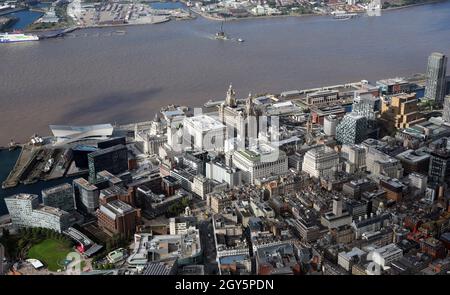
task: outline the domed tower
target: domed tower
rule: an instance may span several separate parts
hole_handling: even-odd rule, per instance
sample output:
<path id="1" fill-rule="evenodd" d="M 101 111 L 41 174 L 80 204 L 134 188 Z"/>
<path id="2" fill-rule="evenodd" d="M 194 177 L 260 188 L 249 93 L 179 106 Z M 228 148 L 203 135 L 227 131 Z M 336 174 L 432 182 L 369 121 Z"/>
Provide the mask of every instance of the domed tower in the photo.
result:
<path id="1" fill-rule="evenodd" d="M 236 94 L 233 88 L 231 83 L 227 92 L 226 101 L 226 105 L 233 108 L 237 106 L 236 99 Z"/>
<path id="2" fill-rule="evenodd" d="M 163 132 L 162 127 L 162 123 L 158 113 L 156 113 L 154 118 L 152 122 L 151 121 L 150 133 L 151 135 L 155 135 L 159 134 Z"/>

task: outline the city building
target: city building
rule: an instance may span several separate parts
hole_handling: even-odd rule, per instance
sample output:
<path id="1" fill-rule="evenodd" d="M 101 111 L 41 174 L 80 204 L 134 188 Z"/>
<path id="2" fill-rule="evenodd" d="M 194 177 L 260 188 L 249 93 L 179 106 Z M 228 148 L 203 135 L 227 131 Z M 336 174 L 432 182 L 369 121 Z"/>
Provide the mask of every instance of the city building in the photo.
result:
<path id="1" fill-rule="evenodd" d="M 377 149 L 369 146 L 366 150 L 366 167 L 367 171 L 371 173 L 370 177 L 376 180 L 381 177 L 395 178 L 399 179 L 399 178 L 403 177 L 403 168 L 400 161 L 382 152 Z"/>
<path id="2" fill-rule="evenodd" d="M 441 53 L 435 52 L 429 56 L 426 77 L 425 99 L 434 100 L 436 103 L 441 104 L 444 102 L 445 91 L 446 91 L 445 87 L 447 63 L 447 56 Z"/>
<path id="3" fill-rule="evenodd" d="M 338 90 L 321 90 L 316 92 L 310 93 L 307 94 L 306 99 L 305 101 L 307 105 L 311 106 L 330 105 L 336 104 L 338 103 L 340 99 Z"/>
<path id="4" fill-rule="evenodd" d="M 37 227 L 46 228 L 61 232 L 68 228 L 71 225 L 69 219 L 69 213 L 59 209 L 39 204 L 39 200 L 37 195 L 29 194 L 17 194 L 12 196 L 11 196 L 4 199 L 13 225 L 17 227 Z"/>
<path id="5" fill-rule="evenodd" d="M 311 177 L 320 178 L 333 178 L 339 169 L 339 156 L 337 152 L 330 148 L 325 146 L 320 146 L 310 150 L 305 154 L 302 165 L 302 171 L 306 173 Z"/>
<path id="6" fill-rule="evenodd" d="M 427 239 L 422 239 L 420 242 L 421 252 L 425 253 L 429 255 L 434 259 L 440 258 L 444 258 L 447 256 L 447 252 L 443 243 L 443 242 L 440 241 L 432 237 L 431 237 Z"/>
<path id="7" fill-rule="evenodd" d="M 76 167 L 82 169 L 87 169 L 88 167 L 88 154 L 96 151 L 98 148 L 94 146 L 86 145 L 77 145 L 71 149 L 74 162 Z"/>
<path id="8" fill-rule="evenodd" d="M 362 146 L 356 145 L 350 145 L 344 144 L 341 149 L 341 155 L 344 160 L 344 165 L 343 170 L 348 173 L 354 173 L 360 171 L 365 171 L 366 165 L 366 150 Z"/>
<path id="9" fill-rule="evenodd" d="M 390 200 L 397 202 L 403 201 L 402 200 L 403 196 L 403 192 L 406 190 L 406 186 L 403 183 L 396 179 L 381 179 L 380 182 L 380 187 L 382 187 L 386 192 L 386 197 Z"/>
<path id="10" fill-rule="evenodd" d="M 373 191 L 377 189 L 377 185 L 373 182 L 366 178 L 362 178 L 362 179 L 353 180 L 349 182 L 343 184 L 343 188 L 342 189 L 343 193 L 352 198 L 356 199 L 360 199 L 364 192 L 368 192 Z"/>
<path id="11" fill-rule="evenodd" d="M 383 213 L 377 212 L 377 214 L 371 213 L 364 216 L 360 216 L 351 223 L 356 239 L 362 238 L 366 233 L 379 231 L 385 226 L 386 226 L 389 220 L 389 213 Z"/>
<path id="12" fill-rule="evenodd" d="M 367 133 L 368 125 L 367 118 L 354 112 L 346 114 L 337 126 L 336 129 L 336 140 L 341 144 L 358 144 L 367 138 Z"/>
<path id="13" fill-rule="evenodd" d="M 409 149 L 395 156 L 401 163 L 404 170 L 404 174 L 407 175 L 411 173 L 417 173 L 428 174 L 430 155 L 423 151 Z"/>
<path id="14" fill-rule="evenodd" d="M 135 133 L 135 140 L 140 150 L 146 154 L 150 155 L 154 155 L 159 153 L 159 148 L 163 146 L 167 141 L 167 136 L 163 134 L 156 134 L 152 135 L 150 130 L 139 130 L 139 131 Z"/>
<path id="15" fill-rule="evenodd" d="M 211 192 L 218 183 L 213 180 L 206 177 L 202 175 L 195 175 L 193 179 L 192 188 L 192 192 L 198 196 L 203 200 L 207 199 L 206 198 L 206 195 Z"/>
<path id="16" fill-rule="evenodd" d="M 128 153 L 127 149 L 125 145 L 117 145 L 108 148 L 95 151 L 96 152 L 89 153 L 88 157 L 89 175 L 89 181 L 92 183 L 96 183 L 97 177 L 97 173 L 101 171 L 105 170 L 113 174 L 118 174 L 128 170 Z"/>
<path id="17" fill-rule="evenodd" d="M 350 271 L 352 270 L 352 266 L 362 260 L 363 256 L 365 256 L 366 254 L 367 253 L 356 247 L 354 247 L 351 251 L 347 252 L 344 251 L 339 253 L 338 258 L 338 265 L 339 265 L 345 269 L 345 270 Z"/>
<path id="18" fill-rule="evenodd" d="M 323 120 L 323 127 L 325 135 L 330 136 L 335 136 L 336 134 L 336 129 L 339 122 L 339 118 L 335 115 L 328 115 L 330 116 L 325 116 Z"/>
<path id="19" fill-rule="evenodd" d="M 97 124 L 99 125 L 79 126 L 51 125 L 49 126 L 51 131 L 53 135 L 57 140 L 57 144 L 65 144 L 83 140 L 87 138 L 92 139 L 105 139 L 111 136 L 113 132 L 113 126 L 110 124 Z"/>
<path id="20" fill-rule="evenodd" d="M 337 119 L 341 119 L 346 113 L 346 109 L 343 106 L 339 105 L 335 105 L 333 106 L 311 107 L 311 119 L 312 123 L 324 125 L 325 119 L 326 117 L 331 116 L 336 116 Z"/>
<path id="21" fill-rule="evenodd" d="M 273 175 L 280 175 L 288 172 L 288 158 L 284 151 L 275 149 L 275 148 L 267 144 L 261 144 L 250 149 L 234 151 L 232 155 L 232 163 L 234 167 L 241 170 L 242 183 L 253 184 L 256 179 L 266 178 Z"/>
<path id="22" fill-rule="evenodd" d="M 140 221 L 140 210 L 132 207 L 132 206 L 119 200 L 115 200 L 101 205 L 97 211 L 98 224 L 100 228 L 108 232 L 112 235 L 116 234 L 120 234 L 125 236 L 129 236 L 135 232 L 136 228 Z"/>
<path id="23" fill-rule="evenodd" d="M 201 247 L 199 233 L 198 229 L 190 228 L 187 234 L 171 235 L 153 235 L 149 233 L 141 233 L 135 234 L 134 245 L 134 249 L 128 258 L 127 261 L 130 267 L 141 269 L 145 267 L 148 262 L 157 262 L 169 259 L 177 259 L 177 265 L 181 266 L 199 263 L 202 261 L 202 257 L 203 251 Z"/>
<path id="24" fill-rule="evenodd" d="M 232 199 L 224 192 L 219 192 L 215 193 L 212 193 L 207 196 L 208 199 L 207 202 L 212 210 L 214 211 L 212 212 L 218 213 L 222 212 L 225 208 L 230 207 L 231 207 L 232 203 Z"/>
<path id="25" fill-rule="evenodd" d="M 370 259 L 375 263 L 383 268 L 383 269 L 390 265 L 393 262 L 403 257 L 403 251 L 395 244 L 390 244 L 383 247 L 375 249 L 371 252 L 370 252 L 368 256 L 368 260 L 371 260 Z"/>
<path id="26" fill-rule="evenodd" d="M 42 201 L 43 205 L 61 209 L 65 211 L 70 212 L 75 210 L 75 203 L 73 191 L 73 187 L 69 183 L 65 183 L 57 186 L 42 190 Z"/>
<path id="27" fill-rule="evenodd" d="M 217 161 L 211 161 L 206 164 L 206 177 L 210 179 L 214 180 L 220 183 L 225 182 L 231 187 L 238 186 L 242 184 L 242 179 L 241 170 L 232 167 L 226 166 L 223 162 Z"/>
<path id="28" fill-rule="evenodd" d="M 401 93 L 406 93 L 411 91 L 412 90 L 412 86 L 410 82 L 403 78 L 397 77 L 399 78 L 392 78 L 380 80 L 376 82 L 376 86 L 380 88 L 382 94 L 387 95 L 391 95 Z"/>
<path id="29" fill-rule="evenodd" d="M 236 139 L 241 142 L 245 144 L 247 124 L 246 116 L 251 116 L 251 113 L 247 112 L 254 112 L 254 103 L 250 95 L 245 104 L 237 100 L 235 91 L 231 84 L 228 90 L 226 96 L 225 102 L 219 105 L 219 111 L 218 109 L 220 121 L 227 127 L 226 129 L 225 140 L 226 142 L 231 139 Z M 251 127 L 258 130 L 258 126 L 249 126 Z"/>
<path id="30" fill-rule="evenodd" d="M 174 235 L 187 234 L 190 230 L 196 226 L 197 222 L 196 218 L 192 216 L 182 216 L 178 217 L 170 218 L 169 223 L 169 231 L 170 235 Z"/>
<path id="31" fill-rule="evenodd" d="M 343 207 L 343 201 L 337 197 L 336 196 L 333 200 L 333 206 L 332 211 L 327 212 L 322 215 L 321 220 L 321 224 L 329 229 L 338 228 L 345 225 L 350 225 L 352 222 L 352 217 L 349 212 L 345 209 Z"/>
<path id="32" fill-rule="evenodd" d="M 97 141 L 97 147 L 100 149 L 104 149 L 112 147 L 118 145 L 126 145 L 126 138 L 123 136 L 119 137 L 113 137 L 106 139 Z"/>
<path id="33" fill-rule="evenodd" d="M 269 246 L 263 247 L 259 249 L 256 254 L 256 266 L 258 275 L 290 275 L 294 274 L 300 270 L 298 261 L 295 256 L 294 244 L 288 243 L 282 243 Z"/>
<path id="34" fill-rule="evenodd" d="M 99 205 L 99 199 L 100 189 L 96 186 L 90 183 L 84 178 L 78 178 L 73 180 L 73 185 L 72 183 L 73 189 L 74 197 L 76 204 L 77 210 L 85 211 L 93 214 Z"/>
<path id="35" fill-rule="evenodd" d="M 440 183 L 444 182 L 450 178 L 450 149 L 448 143 L 448 138 L 441 138 L 441 139 L 434 141 L 430 146 L 431 151 L 430 155 L 429 178 L 430 182 Z"/>
<path id="36" fill-rule="evenodd" d="M 427 175 L 425 175 L 417 173 L 410 173 L 408 176 L 409 182 L 410 180 L 409 186 L 419 193 L 424 193 L 427 187 L 428 179 Z"/>
<path id="37" fill-rule="evenodd" d="M 183 124 L 183 128 L 185 140 L 192 148 L 199 150 L 216 151 L 220 151 L 224 149 L 225 136 L 226 126 L 219 121 L 208 115 L 203 114 L 198 116 L 188 117 L 184 118 Z"/>
<path id="38" fill-rule="evenodd" d="M 400 93 L 395 95 L 383 98 L 382 104 L 381 115 L 380 119 L 385 129 L 388 133 L 395 129 L 404 129 L 416 124 L 420 123 L 425 121 L 421 113 L 418 109 L 418 101 L 415 93 Z"/>
<path id="39" fill-rule="evenodd" d="M 450 95 L 446 95 L 448 96 L 445 96 L 443 105 L 443 111 L 442 116 L 443 120 L 447 123 L 450 123 Z M 449 89 L 450 91 L 450 88 Z"/>
<path id="40" fill-rule="evenodd" d="M 302 238 L 303 241 L 309 242 L 313 242 L 317 240 L 321 237 L 321 229 L 320 224 L 316 219 L 305 217 L 306 218 L 299 217 L 301 218 L 287 220 L 288 224 L 293 227 L 294 231 L 298 236 Z"/>

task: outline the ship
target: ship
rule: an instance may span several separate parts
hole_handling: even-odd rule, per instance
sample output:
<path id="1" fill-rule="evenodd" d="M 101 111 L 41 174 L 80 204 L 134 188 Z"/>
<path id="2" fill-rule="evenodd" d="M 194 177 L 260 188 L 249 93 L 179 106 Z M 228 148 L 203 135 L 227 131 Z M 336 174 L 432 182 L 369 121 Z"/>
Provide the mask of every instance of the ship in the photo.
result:
<path id="1" fill-rule="evenodd" d="M 351 19 L 357 16 L 359 16 L 355 13 L 345 13 L 339 12 L 334 14 L 334 19 L 341 20 L 346 20 Z"/>
<path id="2" fill-rule="evenodd" d="M 220 40 L 228 40 L 228 38 L 224 31 L 223 30 L 223 26 L 224 22 L 222 20 L 221 27 L 220 31 L 215 34 L 215 39 Z"/>
<path id="3" fill-rule="evenodd" d="M 18 33 L 13 33 L 9 34 L 7 33 L 3 33 L 5 34 L 0 34 L 0 43 L 12 43 L 19 42 L 38 41 L 39 39 L 39 37 L 35 35 L 29 35 Z"/>

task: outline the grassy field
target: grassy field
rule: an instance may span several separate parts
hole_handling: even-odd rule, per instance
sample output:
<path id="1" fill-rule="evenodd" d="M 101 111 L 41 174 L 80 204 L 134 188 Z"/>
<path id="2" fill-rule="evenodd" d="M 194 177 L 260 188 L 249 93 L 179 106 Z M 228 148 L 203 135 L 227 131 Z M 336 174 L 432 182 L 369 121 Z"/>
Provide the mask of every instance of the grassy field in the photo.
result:
<path id="1" fill-rule="evenodd" d="M 69 252 L 73 252 L 70 246 L 67 242 L 54 239 L 47 239 L 35 245 L 28 250 L 28 257 L 40 260 L 42 262 L 47 266 L 50 271 L 56 271 L 63 268 L 62 264 L 66 257 Z"/>

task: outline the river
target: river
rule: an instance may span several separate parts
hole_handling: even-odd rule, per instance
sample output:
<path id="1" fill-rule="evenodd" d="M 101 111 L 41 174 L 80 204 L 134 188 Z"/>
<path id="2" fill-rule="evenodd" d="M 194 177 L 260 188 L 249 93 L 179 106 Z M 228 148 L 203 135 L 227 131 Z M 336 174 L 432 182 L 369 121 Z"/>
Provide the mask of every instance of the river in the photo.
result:
<path id="1" fill-rule="evenodd" d="M 124 123 L 149 119 L 162 106 L 169 104 L 200 105 L 210 99 L 222 99 L 231 81 L 240 97 L 246 97 L 248 93 L 275 92 L 367 79 L 371 81 L 382 78 L 410 75 L 425 71 L 428 54 L 436 50 L 450 55 L 450 1 L 385 12 L 379 17 L 362 17 L 342 22 L 328 17 L 294 17 L 263 19 L 251 19 L 225 22 L 224 30 L 233 37 L 246 39 L 244 43 L 213 40 L 212 35 L 220 29 L 220 23 L 200 18 L 190 21 L 173 21 L 163 24 L 126 27 L 123 35 L 114 33 L 118 28 L 80 30 L 68 37 L 23 44 L 1 44 L 0 49 L 0 145 L 6 145 L 11 138 L 22 142 L 34 133 L 49 134 L 48 124 Z"/>

